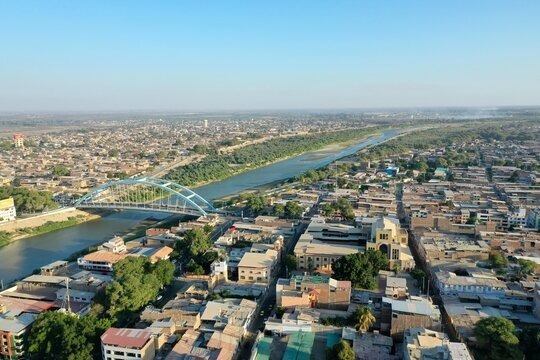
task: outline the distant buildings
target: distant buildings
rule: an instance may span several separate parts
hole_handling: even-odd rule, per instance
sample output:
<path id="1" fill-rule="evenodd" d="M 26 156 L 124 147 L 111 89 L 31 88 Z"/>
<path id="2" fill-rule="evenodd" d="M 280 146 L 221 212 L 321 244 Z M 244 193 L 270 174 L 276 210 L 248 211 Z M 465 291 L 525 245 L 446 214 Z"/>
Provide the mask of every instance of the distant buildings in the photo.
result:
<path id="1" fill-rule="evenodd" d="M 13 137 L 13 141 L 16 148 L 20 148 L 24 147 L 24 135 L 20 133 L 14 133 L 12 139 Z"/>

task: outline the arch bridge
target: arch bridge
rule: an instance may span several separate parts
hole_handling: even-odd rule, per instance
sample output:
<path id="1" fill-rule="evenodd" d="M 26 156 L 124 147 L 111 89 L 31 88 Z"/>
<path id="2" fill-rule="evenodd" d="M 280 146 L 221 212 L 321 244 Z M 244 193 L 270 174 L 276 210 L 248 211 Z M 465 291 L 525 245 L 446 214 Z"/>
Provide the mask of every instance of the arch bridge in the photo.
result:
<path id="1" fill-rule="evenodd" d="M 208 213 L 219 212 L 209 202 L 193 191 L 183 186 L 167 180 L 147 177 L 141 178 L 133 178 L 110 182 L 94 189 L 76 201 L 74 206 L 78 208 L 89 208 L 129 210 L 175 213 L 196 216 L 207 216 Z"/>

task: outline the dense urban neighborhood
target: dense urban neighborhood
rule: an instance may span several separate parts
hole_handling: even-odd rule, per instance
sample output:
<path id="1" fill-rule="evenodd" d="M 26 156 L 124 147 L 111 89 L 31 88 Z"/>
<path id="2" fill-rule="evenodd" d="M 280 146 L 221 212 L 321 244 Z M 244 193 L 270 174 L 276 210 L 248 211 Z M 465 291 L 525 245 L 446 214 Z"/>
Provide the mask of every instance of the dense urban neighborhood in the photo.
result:
<path id="1" fill-rule="evenodd" d="M 103 183 L 152 175 L 183 184 L 191 172 L 220 162 L 246 171 L 288 157 L 338 143 L 358 141 L 391 128 L 398 130 L 392 138 L 274 184 L 214 200 L 216 211 L 198 216 L 169 216 L 135 233 L 115 235 L 69 258 L 42 265 L 31 274 L 3 286 L 0 295 L 0 357 L 8 359 L 261 359 L 451 359 L 535 359 L 540 349 L 540 187 L 536 180 L 540 170 L 540 124 L 536 117 L 505 117 L 471 121 L 455 120 L 436 125 L 423 113 L 414 125 L 409 114 L 366 114 L 354 118 L 338 116 L 328 133 L 328 119 L 217 121 L 175 123 L 171 120 L 117 124 L 110 128 L 79 129 L 23 136 L 20 132 L 2 142 L 0 222 L 7 226 L 37 212 L 44 216 L 61 210 Z M 194 179 L 191 184 L 211 182 L 230 176 L 235 172 Z M 16 241 L 10 231 L 3 231 L 5 247 Z M 293 144 L 301 144 L 305 151 L 297 151 Z M 275 145 L 281 150 L 269 155 Z M 239 155 L 249 156 L 250 164 Z"/>

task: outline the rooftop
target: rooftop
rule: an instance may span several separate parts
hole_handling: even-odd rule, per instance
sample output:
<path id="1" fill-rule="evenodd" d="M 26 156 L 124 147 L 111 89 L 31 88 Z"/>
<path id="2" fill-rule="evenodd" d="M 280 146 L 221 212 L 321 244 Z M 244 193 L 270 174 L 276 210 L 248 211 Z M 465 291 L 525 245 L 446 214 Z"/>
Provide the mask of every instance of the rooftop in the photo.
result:
<path id="1" fill-rule="evenodd" d="M 101 340 L 104 345 L 109 345 L 121 347 L 126 348 L 130 348 L 139 349 L 143 348 L 148 341 L 152 338 L 152 332 L 145 330 L 136 329 L 120 328 L 110 328 L 101 336 Z"/>

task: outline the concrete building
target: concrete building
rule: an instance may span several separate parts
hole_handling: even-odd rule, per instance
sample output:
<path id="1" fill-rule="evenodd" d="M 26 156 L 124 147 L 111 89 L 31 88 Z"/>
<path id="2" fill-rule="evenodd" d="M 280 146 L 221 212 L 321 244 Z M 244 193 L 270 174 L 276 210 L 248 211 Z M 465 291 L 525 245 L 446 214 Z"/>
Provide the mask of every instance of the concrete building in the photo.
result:
<path id="1" fill-rule="evenodd" d="M 238 265 L 238 276 L 239 282 L 252 282 L 269 283 L 271 279 L 278 262 L 278 252 L 270 249 L 263 253 L 259 253 L 249 252 L 244 254 Z"/>
<path id="2" fill-rule="evenodd" d="M 12 197 L 11 197 L 7 199 L 0 200 L 0 223 L 5 222 L 12 221 L 16 219 L 16 209 L 14 203 L 14 201 Z"/>
<path id="3" fill-rule="evenodd" d="M 103 250 L 100 250 L 95 252 L 91 253 L 77 259 L 77 262 L 80 267 L 87 270 L 93 271 L 112 272 L 114 264 L 124 259 L 128 255 L 115 253 Z"/>
<path id="4" fill-rule="evenodd" d="M 358 253 L 365 248 L 355 245 L 328 243 L 314 239 L 312 234 L 305 233 L 301 235 L 294 249 L 294 254 L 297 260 L 297 268 L 300 270 L 314 270 L 322 272 L 331 273 L 332 271 L 331 264 L 346 255 Z"/>
<path id="5" fill-rule="evenodd" d="M 351 292 L 351 281 L 338 281 L 326 275 L 296 275 L 288 279 L 279 279 L 276 285 L 276 300 L 277 306 L 282 306 L 287 308 L 300 307 L 307 307 L 329 309 L 346 310 L 350 304 Z"/>
<path id="6" fill-rule="evenodd" d="M 403 360 L 437 360 L 441 359 L 452 360 L 471 360 L 473 359 L 465 344 L 461 343 L 451 343 L 447 335 L 443 333 L 422 328 L 410 328 L 404 332 Z"/>
<path id="7" fill-rule="evenodd" d="M 27 332 L 39 314 L 53 307 L 53 303 L 46 301 L 39 301 L 35 300 L 14 298 L 5 296 L 0 296 L 0 358 L 12 359 L 24 357 L 24 339 Z"/>
<path id="8" fill-rule="evenodd" d="M 103 360 L 129 360 L 133 359 L 150 360 L 154 359 L 156 350 L 153 335 L 151 331 L 137 329 L 119 328 L 109 328 L 101 337 Z"/>
<path id="9" fill-rule="evenodd" d="M 257 306 L 256 302 L 245 299 L 226 299 L 219 301 L 209 301 L 203 311 L 201 317 L 201 326 L 199 330 L 203 332 L 216 332 L 216 331 L 242 339 L 246 333 L 248 326 L 252 319 Z"/>
<path id="10" fill-rule="evenodd" d="M 435 283 L 441 295 L 450 296 L 459 296 L 463 294 L 480 295 L 487 295 L 499 297 L 504 297 L 507 289 L 506 283 L 498 279 L 494 276 L 490 276 L 483 274 L 472 274 L 472 276 L 457 276 L 454 272 L 446 271 L 440 271 L 435 273 Z"/>
<path id="11" fill-rule="evenodd" d="M 418 297 L 412 296 L 409 300 L 399 300 L 383 297 L 382 302 L 381 331 L 389 331 L 390 335 L 396 340 L 401 340 L 406 329 L 414 327 L 423 327 L 434 330 L 440 330 L 441 324 L 441 314 L 438 307 L 426 299 Z"/>
<path id="12" fill-rule="evenodd" d="M 399 262 L 402 269 L 410 269 L 414 268 L 415 264 L 408 245 L 408 235 L 407 230 L 401 228 L 397 218 L 386 217 L 382 217 L 375 221 L 372 225 L 370 240 L 366 244 L 366 249 L 378 250 L 387 255 L 391 267 L 393 267 L 395 263 Z"/>
<path id="13" fill-rule="evenodd" d="M 20 133 L 14 133 L 12 139 L 13 137 L 13 141 L 16 148 L 23 148 L 24 146 L 24 135 Z"/>

